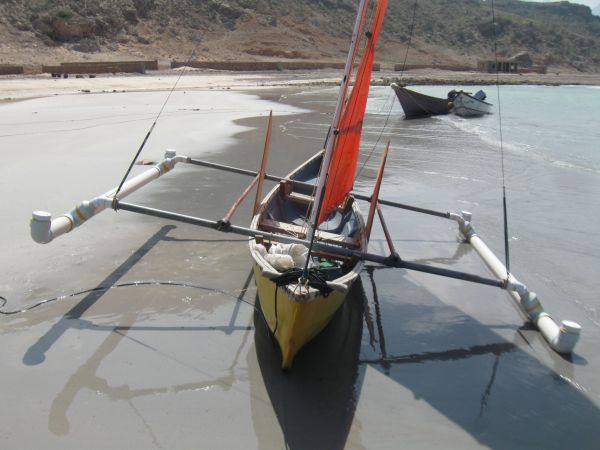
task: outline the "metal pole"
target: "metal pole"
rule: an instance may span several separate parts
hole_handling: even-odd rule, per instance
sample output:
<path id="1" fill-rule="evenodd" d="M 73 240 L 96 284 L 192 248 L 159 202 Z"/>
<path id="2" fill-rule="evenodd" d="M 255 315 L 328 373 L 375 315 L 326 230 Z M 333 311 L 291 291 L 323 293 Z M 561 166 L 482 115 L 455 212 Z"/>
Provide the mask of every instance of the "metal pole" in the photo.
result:
<path id="1" fill-rule="evenodd" d="M 378 203 L 387 206 L 391 206 L 397 208 L 439 217 L 443 218 L 450 219 L 450 213 L 446 212 L 437 211 L 382 199 L 378 199 Z M 216 169 L 249 176 L 255 177 L 259 172 L 220 164 L 211 162 L 193 159 L 190 158 L 184 162 L 192 164 Z M 315 184 L 293 180 L 289 180 L 292 184 L 302 187 L 314 188 Z M 351 193 L 356 199 L 370 202 L 372 197 L 354 192 L 353 192 Z M 265 174 L 265 179 L 276 182 L 285 180 L 285 178 L 269 174 Z"/>
<path id="2" fill-rule="evenodd" d="M 442 276 L 501 288 L 505 288 L 505 282 L 457 271 L 409 262 L 393 256 L 383 256 L 350 249 L 331 244 L 315 241 L 313 247 L 318 250 L 335 254 L 341 257 L 361 259 L 390 267 L 403 268 L 410 270 Z M 117 202 L 116 209 L 172 220 L 208 228 L 222 232 L 228 232 L 253 238 L 260 236 L 267 240 L 285 243 L 297 243 L 307 246 L 310 241 L 235 225 L 224 227 L 217 221 L 150 208 L 128 203 Z"/>

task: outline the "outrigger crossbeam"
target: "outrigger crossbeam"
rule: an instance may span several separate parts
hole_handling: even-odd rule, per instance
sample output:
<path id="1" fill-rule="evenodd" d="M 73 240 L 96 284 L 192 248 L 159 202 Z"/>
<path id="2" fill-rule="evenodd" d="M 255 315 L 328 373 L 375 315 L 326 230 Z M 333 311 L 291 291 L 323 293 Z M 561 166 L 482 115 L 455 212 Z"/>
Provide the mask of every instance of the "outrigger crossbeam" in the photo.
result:
<path id="1" fill-rule="evenodd" d="M 356 258 L 390 267 L 401 268 L 496 287 L 507 290 L 526 317 L 533 322 L 552 348 L 559 353 L 568 354 L 572 352 L 579 338 L 581 330 L 580 324 L 564 319 L 559 326 L 544 310 L 536 295 L 512 275 L 476 233 L 471 223 L 471 214 L 467 212 L 457 214 L 436 211 L 384 200 L 377 198 L 377 212 L 384 226 L 384 232 L 390 248 L 390 255 L 384 256 L 355 250 L 339 245 L 317 241 L 313 245 L 314 249 L 345 258 Z M 48 212 L 34 211 L 30 225 L 32 238 L 39 243 L 47 243 L 79 226 L 105 209 L 113 208 L 200 226 L 222 232 L 238 234 L 251 238 L 283 243 L 296 243 L 308 246 L 310 242 L 303 239 L 238 226 L 222 220 L 211 220 L 122 202 L 123 198 L 173 169 L 177 163 L 183 162 L 265 179 L 278 182 L 285 180 L 297 185 L 313 185 L 270 175 L 265 173 L 263 164 L 260 172 L 253 171 L 197 160 L 183 156 L 178 156 L 170 149 L 165 155 L 165 160 L 148 170 L 127 181 L 115 197 L 116 188 L 89 201 L 83 201 L 71 211 L 55 219 Z M 495 279 L 483 277 L 473 274 L 406 261 L 400 258 L 395 251 L 384 221 L 380 205 L 384 205 L 457 221 L 462 238 L 471 245 L 494 275 Z M 358 194 L 353 194 L 356 199 L 370 201 L 370 197 Z"/>

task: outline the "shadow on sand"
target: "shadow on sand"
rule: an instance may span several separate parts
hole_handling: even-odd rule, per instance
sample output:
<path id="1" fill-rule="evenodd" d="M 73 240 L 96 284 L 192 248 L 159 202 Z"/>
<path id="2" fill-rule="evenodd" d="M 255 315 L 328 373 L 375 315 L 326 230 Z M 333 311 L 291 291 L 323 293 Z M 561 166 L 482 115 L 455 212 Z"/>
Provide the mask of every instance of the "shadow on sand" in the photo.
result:
<path id="1" fill-rule="evenodd" d="M 500 325 L 491 328 L 471 318 L 456 308 L 445 304 L 396 270 L 381 270 L 376 278 L 376 269 L 368 266 L 362 279 L 370 289 L 369 297 L 362 283 L 356 283 L 346 302 L 327 328 L 298 354 L 291 371 L 282 373 L 280 353 L 259 316 L 255 312 L 255 346 L 262 379 L 254 382 L 268 393 L 273 412 L 262 409 L 258 401 L 252 408 L 260 448 L 267 448 L 272 441 L 267 423 L 274 414 L 287 449 L 324 449 L 361 448 L 361 426 L 355 417 L 368 368 L 376 369 L 398 385 L 410 390 L 415 398 L 425 402 L 485 447 L 495 449 L 568 448 L 593 449 L 600 440 L 600 410 L 577 386 L 566 371 L 573 370 L 573 365 L 554 354 L 557 369 L 549 368 L 523 349 L 529 345 L 527 339 L 541 339 L 530 323 L 520 326 Z M 390 416 L 389 438 L 413 435 L 414 422 L 403 423 Z M 390 404 L 402 409 L 414 407 L 411 403 L 399 404 L 408 401 L 387 386 L 385 396 Z M 512 340 L 497 334 L 494 329 L 514 330 Z M 419 299 L 419 303 L 407 303 L 398 298 L 398 291 L 408 298 Z M 422 417 L 415 411 L 414 421 L 428 421 L 427 413 Z M 433 322 L 447 317 L 448 322 L 439 326 Z M 428 442 L 428 436 L 420 436 L 422 445 Z M 448 448 L 457 448 L 448 440 Z M 460 346 L 461 341 L 473 344 Z M 378 292 L 383 286 L 384 296 Z"/>
<path id="2" fill-rule="evenodd" d="M 600 410 L 573 381 L 574 365 L 554 356 L 555 368 L 550 368 L 524 349 L 529 344 L 527 339 L 541 339 L 527 327 L 501 325 L 503 336 L 413 282 L 401 271 L 368 267 L 361 282 L 356 283 L 330 325 L 297 355 L 293 369 L 286 373 L 280 370 L 281 356 L 258 311 L 254 313 L 255 345 L 247 355 L 252 416 L 259 449 L 274 446 L 273 430 L 278 428 L 288 449 L 339 449 L 349 446 L 348 438 L 352 436 L 351 448 L 360 448 L 362 440 L 368 441 L 369 436 L 360 436 L 361 428 L 355 416 L 369 368 L 377 370 L 393 383 L 384 388 L 386 401 L 404 409 L 418 406 L 395 392 L 394 383 L 408 390 L 484 446 L 494 449 L 566 448 L 593 449 L 600 440 Z M 113 399 L 131 403 L 134 398 L 166 392 L 192 391 L 216 384 L 232 388 L 236 369 L 253 327 L 235 325 L 241 296 L 228 324 L 221 327 L 178 327 L 178 331 L 243 332 L 240 345 L 228 369 L 217 379 L 206 380 L 205 374 L 197 373 L 201 381 L 166 387 L 136 389 L 126 386 L 110 386 L 108 381 L 98 375 L 99 364 L 135 329 L 136 311 L 125 312 L 115 326 L 96 326 L 81 317 L 102 296 L 103 292 L 94 292 L 82 299 L 25 352 L 23 363 L 30 365 L 43 363 L 46 353 L 67 330 L 77 327 L 111 332 L 101 344 L 67 381 L 50 407 L 49 428 L 56 435 L 69 434 L 67 411 L 80 390 L 85 389 L 103 393 Z M 167 225 L 161 229 L 100 284 L 114 284 L 174 228 Z M 415 423 L 402 423 L 392 414 L 387 420 L 391 436 L 403 437 Z M 427 420 L 428 416 L 416 410 L 412 421 Z M 163 331 L 170 328 L 144 326 L 139 329 Z M 249 274 L 244 283 L 243 293 L 252 280 Z M 505 337 L 507 328 L 513 330 L 512 340 Z"/>
<path id="3" fill-rule="evenodd" d="M 262 318 L 260 310 L 255 311 L 255 343 L 257 360 L 263 380 L 251 380 L 251 389 L 265 387 L 287 448 L 292 449 L 344 449 L 353 418 L 359 389 L 356 384 L 358 379 L 359 355 L 362 336 L 363 314 L 365 298 L 361 283 L 356 281 L 346 300 L 329 325 L 297 354 L 292 369 L 284 372 L 281 368 L 281 353 Z M 273 413 L 260 410 L 261 403 L 253 402 L 253 417 L 258 440 L 258 448 L 270 448 L 272 444 L 268 426 L 262 422 Z"/>
<path id="4" fill-rule="evenodd" d="M 412 392 L 415 398 L 424 401 L 487 448 L 498 449 L 562 449 L 566 448 L 593 449 L 600 441 L 600 410 L 584 393 L 574 381 L 573 364 L 549 350 L 556 368 L 550 368 L 525 350 L 531 340 L 543 340 L 530 324 L 514 327 L 513 339 L 509 340 L 495 333 L 492 327 L 480 323 L 456 308 L 443 303 L 438 298 L 412 282 L 404 273 L 367 267 L 366 273 L 371 285 L 375 315 L 375 325 L 371 327 L 370 349 L 363 345 L 362 354 L 373 356 L 361 358 L 360 365 L 374 368 Z M 419 302 L 404 302 L 398 298 L 398 292 L 407 299 L 418 298 Z M 453 346 L 451 342 L 473 342 L 468 346 Z M 411 425 L 398 423 L 396 432 L 402 436 L 402 427 Z M 495 329 L 512 328 L 501 324 Z M 444 322 L 431 323 L 444 317 Z M 369 323 L 369 310 L 365 316 Z"/>

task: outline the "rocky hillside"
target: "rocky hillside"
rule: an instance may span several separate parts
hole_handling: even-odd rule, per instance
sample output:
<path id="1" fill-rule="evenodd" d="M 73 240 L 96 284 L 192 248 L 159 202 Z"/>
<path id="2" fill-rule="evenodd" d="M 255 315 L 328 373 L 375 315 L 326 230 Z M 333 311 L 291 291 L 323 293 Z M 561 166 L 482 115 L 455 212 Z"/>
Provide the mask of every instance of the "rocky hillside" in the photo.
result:
<path id="1" fill-rule="evenodd" d="M 194 53 L 193 60 L 271 60 L 275 59 L 344 60 L 358 0 L 0 0 L 0 63 L 31 64 L 65 61 L 133 58 L 186 60 Z M 600 71 L 600 18 L 591 14 L 590 8 L 566 2 L 538 3 L 513 0 L 495 0 L 497 48 L 500 57 L 526 52 L 538 63 L 584 71 Z M 491 2 L 482 0 L 429 0 L 417 2 L 414 31 L 407 63 L 474 65 L 479 58 L 493 58 L 493 35 Z M 384 25 L 379 62 L 390 65 L 403 61 L 409 35 L 415 0 L 389 0 L 389 8 Z"/>

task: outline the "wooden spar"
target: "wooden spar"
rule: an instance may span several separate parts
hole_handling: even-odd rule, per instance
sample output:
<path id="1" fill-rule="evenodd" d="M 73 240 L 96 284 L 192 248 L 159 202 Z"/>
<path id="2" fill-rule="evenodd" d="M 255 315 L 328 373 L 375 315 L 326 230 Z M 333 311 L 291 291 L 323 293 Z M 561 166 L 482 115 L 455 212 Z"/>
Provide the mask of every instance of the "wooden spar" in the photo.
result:
<path id="1" fill-rule="evenodd" d="M 249 185 L 242 193 L 234 203 L 226 215 L 220 222 L 224 225 L 229 224 L 232 217 L 235 212 L 250 193 L 253 187 L 257 185 L 257 189 L 252 214 L 254 217 L 261 201 L 264 181 L 269 152 L 272 126 L 272 110 L 270 112 L 267 129 L 267 133 L 264 146 L 260 169 L 256 176 Z"/>
<path id="2" fill-rule="evenodd" d="M 389 140 L 383 153 L 380 165 L 377 175 L 376 180 L 370 202 L 370 206 L 365 230 L 367 240 L 369 240 L 371 233 L 374 218 L 376 209 L 378 204 L 378 200 L 383 176 L 384 171 L 390 143 Z"/>
<path id="3" fill-rule="evenodd" d="M 258 183 L 252 215 L 254 216 L 257 212 L 262 198 L 262 194 L 264 182 L 266 171 L 266 167 L 270 148 L 270 144 L 272 127 L 272 109 L 270 112 L 268 124 L 263 153 L 261 164 L 258 176 Z"/>
<path id="4" fill-rule="evenodd" d="M 384 233 L 390 252 L 392 255 L 396 255 L 397 253 L 393 244 L 393 241 L 390 234 L 383 216 L 383 214 L 379 204 L 377 204 L 377 211 L 381 224 Z"/>
<path id="5" fill-rule="evenodd" d="M 395 255 L 385 256 L 367 253 L 316 240 L 312 246 L 317 250 L 348 258 L 355 258 L 376 263 L 390 267 L 401 268 L 452 278 L 506 289 L 506 282 L 467 273 L 405 261 Z M 224 227 L 221 222 L 142 206 L 128 203 L 116 202 L 116 209 L 167 219 L 199 226 L 222 232 L 226 232 L 255 238 L 259 236 L 265 240 L 284 243 L 296 243 L 308 246 L 310 241 L 284 235 L 262 231 L 230 224 Z"/>
<path id="6" fill-rule="evenodd" d="M 223 224 L 227 224 L 230 222 L 231 218 L 235 212 L 241 204 L 246 198 L 254 187 L 259 181 L 260 176 L 256 176 L 252 181 L 233 204 L 226 215 L 221 221 Z"/>

